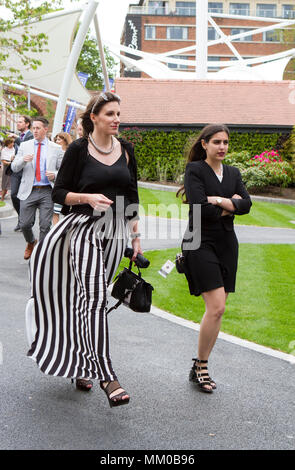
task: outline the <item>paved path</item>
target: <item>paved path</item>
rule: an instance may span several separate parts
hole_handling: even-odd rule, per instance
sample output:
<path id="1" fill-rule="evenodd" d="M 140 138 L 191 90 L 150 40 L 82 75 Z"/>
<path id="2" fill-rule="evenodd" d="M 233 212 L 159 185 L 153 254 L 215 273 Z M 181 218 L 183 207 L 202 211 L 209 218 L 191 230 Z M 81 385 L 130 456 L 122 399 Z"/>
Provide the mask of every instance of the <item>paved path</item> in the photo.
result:
<path id="1" fill-rule="evenodd" d="M 105 396 L 98 386 L 87 395 L 77 391 L 69 380 L 44 376 L 26 355 L 27 347 L 24 329 L 24 307 L 29 294 L 28 271 L 27 262 L 23 260 L 24 242 L 22 234 L 13 232 L 16 218 L 2 219 L 2 235 L 0 239 L 0 283 L 1 295 L 0 316 L 1 390 L 0 413 L 0 449 L 39 449 L 130 450 L 134 449 L 153 450 L 295 449 L 294 407 L 295 403 L 295 365 L 284 359 L 276 358 L 229 341 L 221 335 L 212 354 L 210 371 L 219 387 L 211 396 L 200 393 L 187 379 L 196 342 L 197 332 L 194 324 L 185 325 L 172 322 L 156 314 L 137 314 L 122 307 L 110 315 L 111 352 L 114 365 L 121 382 L 131 394 L 131 401 L 128 406 L 110 410 Z M 278 240 L 278 230 L 272 230 Z"/>
<path id="2" fill-rule="evenodd" d="M 145 250 L 152 249 L 161 249 L 179 247 L 185 230 L 187 225 L 187 220 L 171 219 L 153 217 L 147 216 L 149 217 L 142 217 L 141 220 L 140 228 L 142 235 L 142 245 Z M 235 229 L 239 243 L 253 243 L 264 244 L 268 243 L 281 244 L 291 244 L 295 243 L 295 229 L 283 228 L 278 228 L 236 225 Z"/>

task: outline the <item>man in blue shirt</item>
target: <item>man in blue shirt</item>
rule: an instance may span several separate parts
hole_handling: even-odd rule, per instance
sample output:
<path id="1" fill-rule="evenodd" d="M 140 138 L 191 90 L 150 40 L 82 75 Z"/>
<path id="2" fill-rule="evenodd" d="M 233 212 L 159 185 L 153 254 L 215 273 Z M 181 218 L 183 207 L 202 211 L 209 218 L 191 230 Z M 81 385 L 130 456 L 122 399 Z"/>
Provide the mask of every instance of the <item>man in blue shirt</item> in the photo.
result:
<path id="1" fill-rule="evenodd" d="M 17 196 L 20 200 L 20 214 L 19 223 L 27 244 L 23 259 L 29 259 L 34 247 L 37 242 L 33 232 L 33 226 L 35 222 L 36 211 L 39 210 L 39 241 L 42 241 L 51 228 L 51 224 L 53 212 L 53 202 L 51 197 L 52 187 L 63 157 L 63 152 L 61 147 L 47 138 L 49 122 L 43 117 L 33 118 L 32 128 L 34 139 L 21 143 L 15 159 L 11 165 L 12 171 L 16 172 L 22 170 L 22 178 Z"/>

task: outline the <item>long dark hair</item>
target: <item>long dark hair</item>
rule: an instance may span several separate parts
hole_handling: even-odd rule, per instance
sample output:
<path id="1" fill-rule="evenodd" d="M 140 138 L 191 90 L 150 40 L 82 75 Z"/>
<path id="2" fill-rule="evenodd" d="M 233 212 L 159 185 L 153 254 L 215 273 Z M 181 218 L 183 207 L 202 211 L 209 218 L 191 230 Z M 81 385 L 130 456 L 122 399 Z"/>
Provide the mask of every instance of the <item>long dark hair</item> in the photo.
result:
<path id="1" fill-rule="evenodd" d="M 85 112 L 80 116 L 83 129 L 83 137 L 88 138 L 89 133 L 92 133 L 94 129 L 93 123 L 90 117 L 90 113 L 97 115 L 106 104 L 110 102 L 118 102 L 120 105 L 120 97 L 114 93 L 107 91 L 97 95 L 96 95 L 91 99 L 87 105 Z"/>
<path id="2" fill-rule="evenodd" d="M 204 140 L 207 144 L 214 135 L 219 132 L 225 132 L 229 137 L 229 131 L 228 127 L 224 124 L 209 124 L 204 128 L 193 143 L 189 149 L 187 153 L 187 163 L 195 161 L 205 160 L 207 156 L 205 150 L 202 145 L 202 140 Z M 185 197 L 185 190 L 184 185 L 176 192 L 176 197 L 181 197 L 184 203 L 188 203 Z"/>

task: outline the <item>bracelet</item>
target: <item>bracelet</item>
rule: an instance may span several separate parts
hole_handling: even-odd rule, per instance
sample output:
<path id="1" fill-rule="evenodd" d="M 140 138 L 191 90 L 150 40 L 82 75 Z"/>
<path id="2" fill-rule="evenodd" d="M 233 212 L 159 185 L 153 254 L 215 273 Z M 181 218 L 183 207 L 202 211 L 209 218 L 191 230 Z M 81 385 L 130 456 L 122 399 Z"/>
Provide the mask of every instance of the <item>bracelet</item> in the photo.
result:
<path id="1" fill-rule="evenodd" d="M 131 239 L 139 238 L 141 235 L 141 233 L 137 232 L 132 233 L 130 235 Z"/>

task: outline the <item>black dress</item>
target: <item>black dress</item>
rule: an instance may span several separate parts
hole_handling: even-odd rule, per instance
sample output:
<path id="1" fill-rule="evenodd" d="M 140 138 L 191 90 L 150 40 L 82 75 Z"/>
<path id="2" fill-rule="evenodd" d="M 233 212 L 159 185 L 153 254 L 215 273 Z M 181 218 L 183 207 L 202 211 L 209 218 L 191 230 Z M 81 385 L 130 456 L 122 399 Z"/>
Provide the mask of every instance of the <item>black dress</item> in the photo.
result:
<path id="1" fill-rule="evenodd" d="M 189 249 L 185 251 L 187 270 L 186 274 L 191 294 L 198 296 L 202 293 L 224 286 L 225 292 L 235 292 L 235 287 L 238 257 L 238 243 L 233 224 L 234 215 L 226 216 L 221 216 L 223 209 L 206 201 L 208 196 L 218 196 L 231 199 L 235 208 L 234 214 L 241 215 L 249 212 L 252 203 L 249 195 L 242 181 L 240 171 L 234 167 L 223 165 L 223 178 L 221 183 L 213 170 L 205 161 L 201 160 L 187 164 L 184 183 L 187 199 L 190 205 L 189 216 L 189 227 L 192 232 L 198 222 L 193 220 L 193 204 L 201 204 L 201 227 L 198 227 L 201 235 L 201 242 L 198 249 Z M 232 199 L 233 194 L 239 194 L 243 199 Z"/>
<path id="2" fill-rule="evenodd" d="M 138 203 L 136 161 L 131 147 L 121 140 L 122 154 L 113 165 L 107 166 L 92 157 L 88 152 L 88 143 L 86 139 L 80 139 L 71 144 L 65 154 L 53 192 L 53 201 L 63 204 L 68 192 L 100 193 L 104 194 L 113 200 L 112 210 L 107 218 L 107 212 L 97 216 L 90 205 L 75 205 L 69 208 L 69 213 L 55 225 L 43 240 L 36 245 L 30 260 L 30 266 L 32 297 L 27 303 L 26 314 L 27 333 L 30 346 L 28 354 L 45 374 L 66 377 L 84 377 L 107 381 L 117 380 L 110 357 L 108 332 L 107 307 L 107 286 L 111 281 L 122 258 L 127 241 L 127 217 L 125 211 L 131 203 L 133 207 L 133 211 L 136 215 Z M 123 205 L 117 204 L 116 197 L 123 199 Z M 127 164 L 125 149 L 129 152 L 129 163 Z"/>

